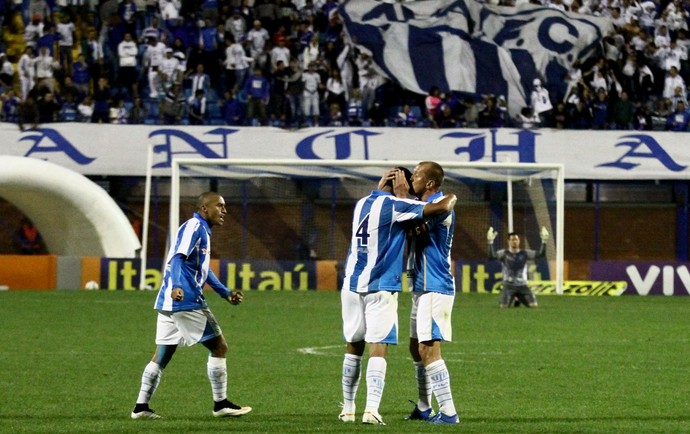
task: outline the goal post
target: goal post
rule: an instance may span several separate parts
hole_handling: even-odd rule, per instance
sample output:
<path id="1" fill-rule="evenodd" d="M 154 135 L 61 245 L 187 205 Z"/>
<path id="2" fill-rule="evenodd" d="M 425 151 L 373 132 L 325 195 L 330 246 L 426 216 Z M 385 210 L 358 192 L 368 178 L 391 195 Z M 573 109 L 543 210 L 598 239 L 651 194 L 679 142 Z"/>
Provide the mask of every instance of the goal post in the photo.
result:
<path id="1" fill-rule="evenodd" d="M 280 226 L 293 225 L 292 233 L 300 233 L 300 226 L 317 225 L 314 243 L 306 243 L 318 247 L 320 258 L 345 259 L 349 237 L 343 236 L 351 223 L 351 209 L 355 202 L 373 189 L 385 170 L 395 166 L 413 168 L 420 162 L 400 160 L 282 160 L 173 158 L 171 166 L 169 236 L 174 236 L 182 218 L 186 218 L 193 201 L 200 192 L 213 185 L 225 198 L 229 208 L 241 208 L 235 219 L 241 231 L 235 234 L 241 246 L 233 253 L 254 258 L 259 250 L 246 246 L 246 238 L 279 237 Z M 560 164 L 520 163 L 498 163 L 438 161 L 446 175 L 441 190 L 445 193 L 455 193 L 458 198 L 453 260 L 486 259 L 486 230 L 493 225 L 503 236 L 512 231 L 525 234 L 524 248 L 537 248 L 539 229 L 544 225 L 552 235 L 546 248 L 549 261 L 549 280 L 555 281 L 556 293 L 562 294 L 564 277 L 564 166 Z M 247 234 L 248 227 L 267 225 L 262 234 L 260 229 L 252 236 Z M 276 221 L 273 212 L 285 213 L 284 221 Z M 186 201 L 187 209 L 182 213 L 181 201 Z M 285 236 L 282 244 L 294 241 Z M 273 245 L 282 243 L 272 240 Z"/>

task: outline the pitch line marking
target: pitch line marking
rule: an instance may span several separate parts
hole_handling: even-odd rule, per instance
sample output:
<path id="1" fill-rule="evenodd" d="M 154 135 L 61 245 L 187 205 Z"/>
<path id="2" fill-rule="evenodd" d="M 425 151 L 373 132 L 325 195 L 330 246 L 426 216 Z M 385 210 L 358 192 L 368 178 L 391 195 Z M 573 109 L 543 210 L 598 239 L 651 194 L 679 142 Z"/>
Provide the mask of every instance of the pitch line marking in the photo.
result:
<path id="1" fill-rule="evenodd" d="M 326 356 L 331 355 L 328 350 L 339 348 L 343 348 L 342 344 L 337 345 L 319 346 L 313 347 L 309 347 L 299 348 L 296 350 L 300 353 L 310 355 Z"/>

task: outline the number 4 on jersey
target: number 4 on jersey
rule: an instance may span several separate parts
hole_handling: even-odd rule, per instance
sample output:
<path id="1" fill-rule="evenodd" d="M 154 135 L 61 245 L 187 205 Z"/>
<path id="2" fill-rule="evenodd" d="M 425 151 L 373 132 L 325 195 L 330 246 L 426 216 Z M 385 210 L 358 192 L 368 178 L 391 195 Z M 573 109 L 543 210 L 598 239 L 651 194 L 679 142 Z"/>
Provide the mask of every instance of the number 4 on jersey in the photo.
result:
<path id="1" fill-rule="evenodd" d="M 356 231 L 355 236 L 359 241 L 359 246 L 367 246 L 368 244 L 369 233 L 368 232 L 369 215 L 368 213 L 360 223 Z"/>

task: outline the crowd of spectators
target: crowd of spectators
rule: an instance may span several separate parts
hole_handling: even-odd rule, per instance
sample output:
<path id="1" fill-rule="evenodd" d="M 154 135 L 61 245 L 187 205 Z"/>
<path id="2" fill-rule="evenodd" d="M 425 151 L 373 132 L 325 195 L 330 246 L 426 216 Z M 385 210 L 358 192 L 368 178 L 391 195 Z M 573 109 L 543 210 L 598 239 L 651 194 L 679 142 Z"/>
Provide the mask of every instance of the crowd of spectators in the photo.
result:
<path id="1" fill-rule="evenodd" d="M 505 96 L 444 93 L 434 86 L 426 96 L 407 92 L 378 73 L 369 55 L 346 43 L 334 0 L 0 0 L 0 87 L 0 121 L 17 123 L 22 130 L 51 122 L 273 126 L 285 128 L 357 125 L 448 128 L 499 127 L 648 130 L 687 131 L 689 119 L 686 84 L 690 78 L 689 47 L 690 0 L 540 0 L 545 6 L 579 13 L 611 17 L 616 32 L 605 37 L 599 54 L 581 64 L 577 61 L 565 77 L 554 84 L 535 79 L 527 106 L 516 116 L 509 116 Z M 499 0 L 503 5 L 512 6 L 523 0 Z"/>

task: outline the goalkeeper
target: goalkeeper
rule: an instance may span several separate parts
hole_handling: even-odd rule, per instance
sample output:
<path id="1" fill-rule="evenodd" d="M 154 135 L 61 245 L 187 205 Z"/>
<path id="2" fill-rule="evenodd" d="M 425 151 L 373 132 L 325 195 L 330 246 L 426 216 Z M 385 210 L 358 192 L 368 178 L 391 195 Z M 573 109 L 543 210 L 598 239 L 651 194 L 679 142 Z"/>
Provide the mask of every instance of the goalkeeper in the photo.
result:
<path id="1" fill-rule="evenodd" d="M 509 307 L 512 301 L 516 300 L 515 306 L 519 306 L 518 302 L 523 304 L 528 307 L 537 307 L 537 301 L 535 296 L 529 288 L 527 284 L 527 262 L 534 259 L 544 257 L 546 250 L 546 243 L 549 238 L 549 231 L 543 226 L 540 232 L 541 245 L 538 251 L 520 248 L 520 238 L 518 234 L 514 232 L 508 233 L 508 248 L 495 251 L 493 242 L 497 235 L 496 231 L 491 226 L 487 232 L 488 250 L 490 259 L 498 259 L 502 265 L 502 289 L 499 304 L 501 308 Z"/>

